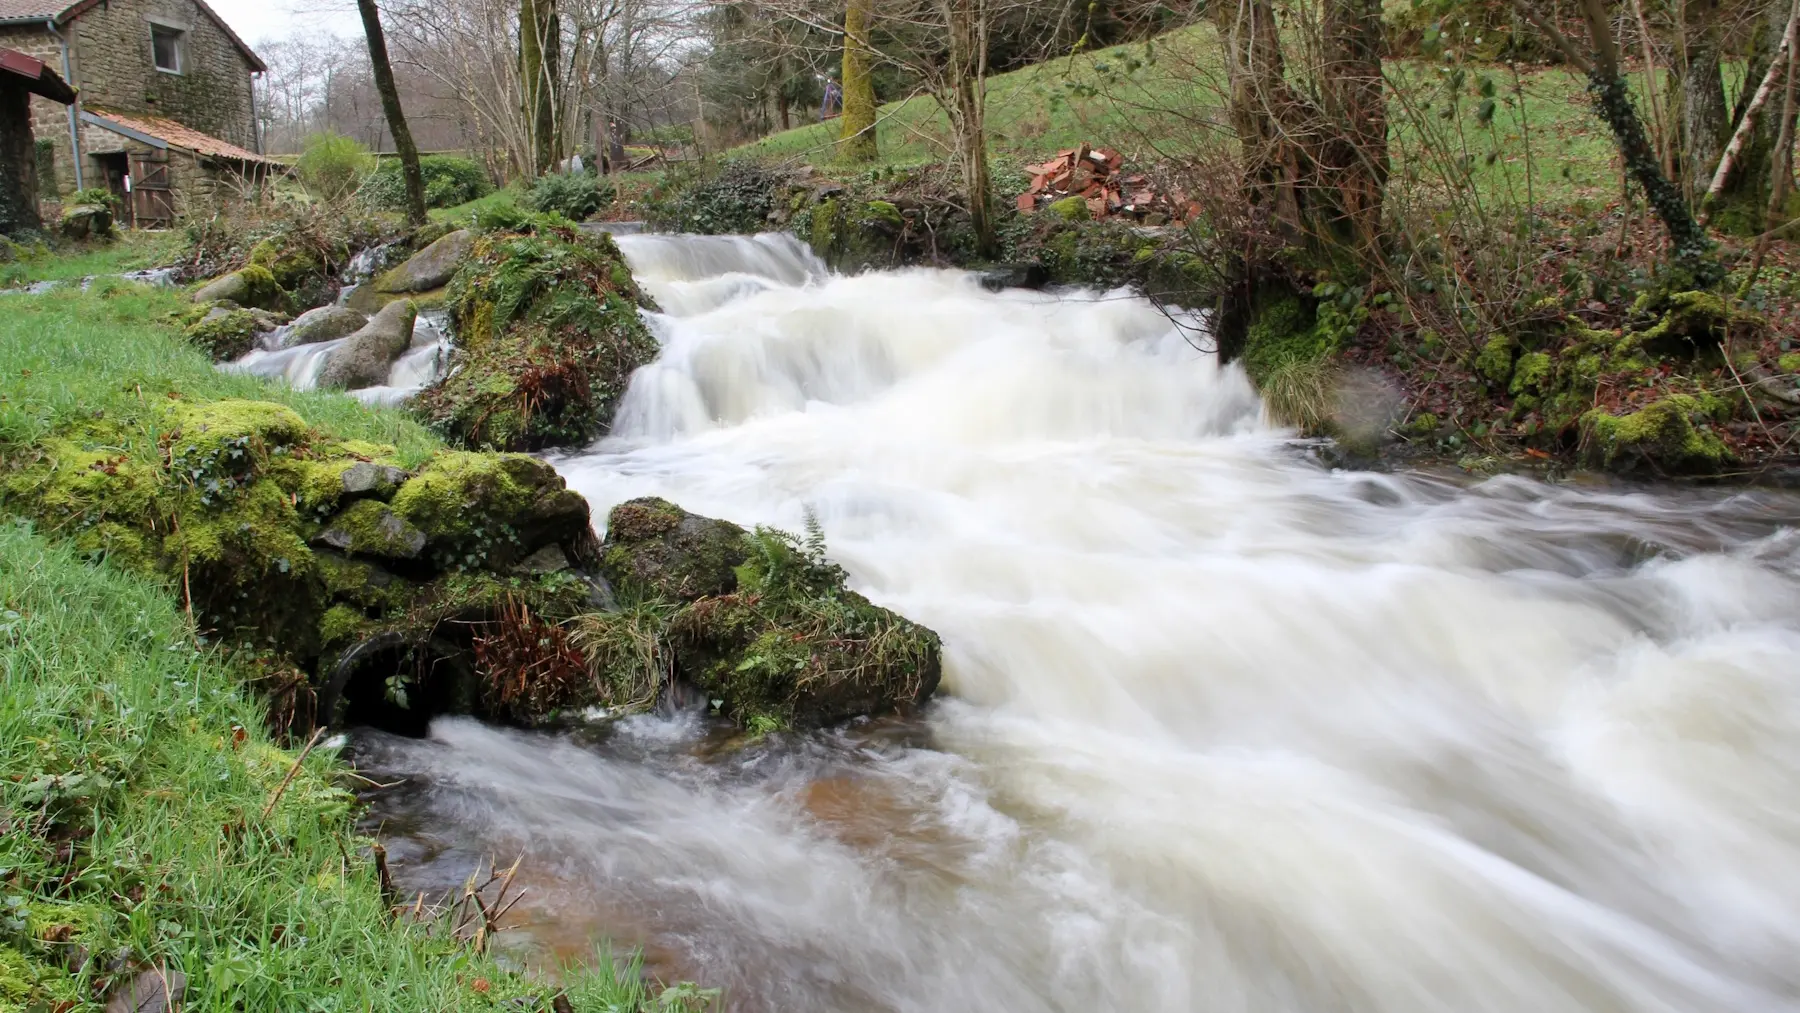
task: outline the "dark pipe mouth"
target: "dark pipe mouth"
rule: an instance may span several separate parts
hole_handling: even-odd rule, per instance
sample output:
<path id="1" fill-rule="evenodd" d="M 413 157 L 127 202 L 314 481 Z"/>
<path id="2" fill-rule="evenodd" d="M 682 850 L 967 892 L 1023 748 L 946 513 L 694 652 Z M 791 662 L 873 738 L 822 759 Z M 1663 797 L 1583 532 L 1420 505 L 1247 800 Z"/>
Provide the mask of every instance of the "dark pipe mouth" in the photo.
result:
<path id="1" fill-rule="evenodd" d="M 331 675 L 320 695 L 318 714 L 322 724 L 340 728 L 366 726 L 410 738 L 426 737 L 432 718 L 449 713 L 470 712 L 474 673 L 472 655 L 466 646 L 441 637 L 389 632 L 367 639 L 346 650 L 333 667 Z"/>

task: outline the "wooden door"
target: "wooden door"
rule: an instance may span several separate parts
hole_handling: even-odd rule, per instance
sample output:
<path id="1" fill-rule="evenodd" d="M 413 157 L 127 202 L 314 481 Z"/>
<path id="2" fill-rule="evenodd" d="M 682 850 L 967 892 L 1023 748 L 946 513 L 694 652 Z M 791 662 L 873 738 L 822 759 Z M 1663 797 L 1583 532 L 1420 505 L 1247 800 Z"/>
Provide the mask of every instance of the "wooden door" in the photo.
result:
<path id="1" fill-rule="evenodd" d="M 174 219 L 170 171 L 166 151 L 141 152 L 131 155 L 132 208 L 135 224 L 141 228 L 163 228 L 172 225 Z"/>

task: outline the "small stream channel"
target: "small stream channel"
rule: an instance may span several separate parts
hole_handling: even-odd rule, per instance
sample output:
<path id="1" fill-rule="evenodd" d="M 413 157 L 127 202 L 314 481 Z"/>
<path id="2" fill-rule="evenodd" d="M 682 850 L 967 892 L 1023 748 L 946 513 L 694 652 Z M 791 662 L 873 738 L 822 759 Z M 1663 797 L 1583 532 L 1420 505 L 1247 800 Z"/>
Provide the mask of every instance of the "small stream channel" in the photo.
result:
<path id="1" fill-rule="evenodd" d="M 731 1010 L 795 1013 L 1271 1011 L 1780 1011 L 1800 1008 L 1800 497 L 1784 493 L 1626 488 L 1325 471 L 1265 421 L 1248 381 L 1190 343 L 1195 333 L 1127 294 L 988 292 L 966 273 L 920 270 L 835 277 L 789 238 L 625 236 L 619 244 L 665 312 L 652 318 L 663 355 L 636 375 L 613 438 L 554 462 L 600 517 L 617 501 L 655 493 L 702 514 L 799 529 L 811 511 L 858 589 L 944 636 L 944 694 L 919 718 L 741 743 L 697 712 L 664 712 L 570 733 L 529 733 L 440 718 L 423 739 L 359 732 L 351 752 L 367 777 L 400 785 L 367 795 L 404 891 L 449 891 L 489 855 L 522 862 L 526 895 L 500 945 L 528 964 L 586 957 L 598 939 L 644 948 L 653 973 L 725 988 Z"/>

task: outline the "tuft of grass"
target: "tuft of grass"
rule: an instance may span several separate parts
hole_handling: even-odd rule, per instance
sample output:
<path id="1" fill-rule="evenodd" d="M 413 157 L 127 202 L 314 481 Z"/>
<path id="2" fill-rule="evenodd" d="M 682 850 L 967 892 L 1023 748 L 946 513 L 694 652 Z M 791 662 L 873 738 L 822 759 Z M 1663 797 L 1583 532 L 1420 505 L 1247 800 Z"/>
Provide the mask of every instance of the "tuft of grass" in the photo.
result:
<path id="1" fill-rule="evenodd" d="M 656 600 L 645 600 L 624 605 L 615 611 L 584 614 L 572 621 L 571 639 L 586 658 L 601 700 L 614 711 L 635 712 L 648 709 L 673 673 L 674 657 L 666 639 L 669 624 L 677 608 L 673 604 Z"/>
<path id="2" fill-rule="evenodd" d="M 1329 357 L 1285 360 L 1268 370 L 1259 385 L 1264 405 L 1271 419 L 1280 424 L 1294 427 L 1307 435 L 1323 435 L 1331 418 L 1336 382 L 1335 370 Z"/>

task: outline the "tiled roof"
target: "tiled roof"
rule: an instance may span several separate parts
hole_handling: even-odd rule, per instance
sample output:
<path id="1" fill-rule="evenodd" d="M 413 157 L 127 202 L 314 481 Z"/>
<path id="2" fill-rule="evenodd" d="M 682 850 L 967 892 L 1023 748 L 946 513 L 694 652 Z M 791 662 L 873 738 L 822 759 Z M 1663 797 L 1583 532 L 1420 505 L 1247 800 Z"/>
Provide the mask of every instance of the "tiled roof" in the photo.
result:
<path id="1" fill-rule="evenodd" d="M 78 17 L 100 0 L 0 0 L 0 23 L 17 22 L 55 21 L 63 23 Z M 255 53 L 235 32 L 224 19 L 203 0 L 191 0 L 195 5 L 222 30 L 257 72 L 267 71 L 267 67 Z"/>
<path id="2" fill-rule="evenodd" d="M 0 21 L 40 21 L 56 19 L 65 11 L 75 5 L 75 0 L 0 0 Z"/>
<path id="3" fill-rule="evenodd" d="M 30 82 L 22 85 L 29 92 L 43 96 L 66 105 L 75 102 L 75 92 L 49 67 L 35 58 L 15 50 L 0 48 L 0 70 Z M 19 85 L 18 80 L 9 78 L 12 84 Z"/>
<path id="4" fill-rule="evenodd" d="M 164 141 L 172 145 L 214 157 L 246 162 L 273 163 L 270 159 L 165 118 L 138 114 L 122 114 L 91 107 L 87 110 L 97 118 Z"/>

